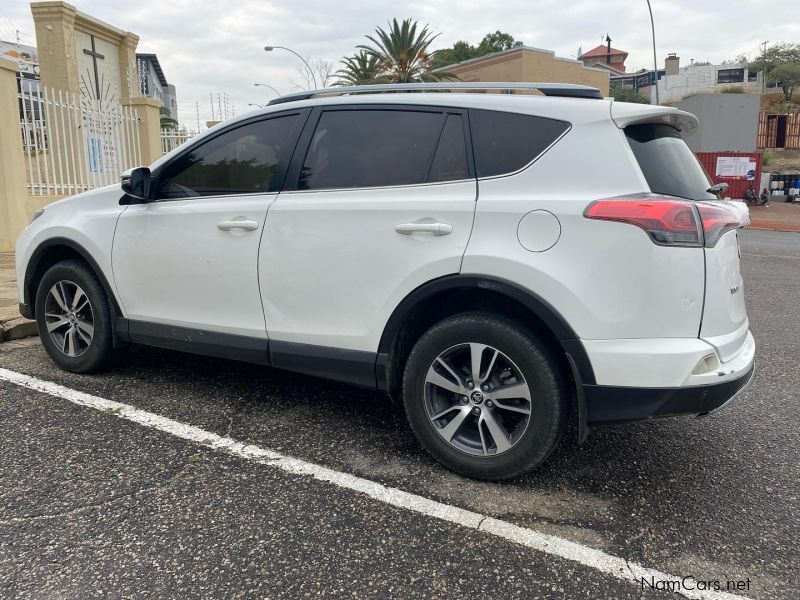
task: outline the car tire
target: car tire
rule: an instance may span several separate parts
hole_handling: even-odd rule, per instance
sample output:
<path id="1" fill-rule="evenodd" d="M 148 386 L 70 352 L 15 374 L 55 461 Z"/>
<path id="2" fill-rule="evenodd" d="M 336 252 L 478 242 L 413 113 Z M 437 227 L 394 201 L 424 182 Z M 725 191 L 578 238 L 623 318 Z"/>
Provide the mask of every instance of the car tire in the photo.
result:
<path id="1" fill-rule="evenodd" d="M 548 458 L 563 436 L 567 424 L 569 402 L 559 364 L 549 347 L 533 332 L 513 320 L 483 312 L 470 312 L 452 316 L 434 325 L 416 342 L 405 365 L 403 380 L 403 399 L 409 423 L 422 445 L 433 457 L 455 472 L 481 480 L 500 480 L 515 477 L 540 465 Z M 479 381 L 473 381 L 475 362 Z"/>
<path id="2" fill-rule="evenodd" d="M 85 263 L 79 260 L 67 260 L 54 265 L 47 270 L 39 282 L 36 294 L 35 315 L 42 345 L 53 361 L 64 370 L 79 373 L 97 372 L 106 368 L 111 364 L 114 354 L 111 311 L 108 297 L 96 275 Z"/>

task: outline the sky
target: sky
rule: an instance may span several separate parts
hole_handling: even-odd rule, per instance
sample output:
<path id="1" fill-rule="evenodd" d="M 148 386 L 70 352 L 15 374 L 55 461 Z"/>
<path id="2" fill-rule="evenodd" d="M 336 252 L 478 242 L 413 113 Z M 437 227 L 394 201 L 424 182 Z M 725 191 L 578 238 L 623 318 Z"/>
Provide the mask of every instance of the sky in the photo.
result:
<path id="1" fill-rule="evenodd" d="M 361 1 L 285 0 L 78 0 L 72 3 L 81 11 L 140 36 L 138 52 L 156 53 L 168 81 L 176 85 L 181 123 L 192 129 L 197 127 L 197 105 L 201 122 L 211 118 L 210 95 L 228 95 L 229 112 L 241 113 L 253 109 L 248 104 L 264 104 L 275 95 L 268 87 L 254 87 L 254 82 L 268 83 L 284 94 L 308 85 L 298 69 L 301 61 L 283 49 L 265 53 L 264 45 L 287 46 L 310 62 L 327 61 L 334 63 L 353 53 L 356 45 L 366 42 L 365 36 L 394 18 L 414 18 L 440 34 L 433 47 L 443 49 L 462 39 L 476 45 L 486 33 L 501 30 L 530 46 L 552 50 L 559 56 L 575 58 L 580 46 L 585 51 L 597 46 L 608 32 L 614 47 L 630 53 L 626 63 L 629 71 L 653 65 L 651 32 L 646 0 L 538 0 L 516 1 L 452 0 L 418 1 L 384 0 Z M 693 59 L 718 63 L 744 54 L 753 59 L 760 51 L 760 43 L 800 42 L 800 11 L 793 10 L 794 0 L 651 0 L 655 20 L 658 63 L 661 68 L 668 52 L 677 52 L 683 66 Z M 22 0 L 2 0 L 0 7 L 0 39 L 12 41 L 17 29 L 22 43 L 36 45 L 29 3 Z"/>

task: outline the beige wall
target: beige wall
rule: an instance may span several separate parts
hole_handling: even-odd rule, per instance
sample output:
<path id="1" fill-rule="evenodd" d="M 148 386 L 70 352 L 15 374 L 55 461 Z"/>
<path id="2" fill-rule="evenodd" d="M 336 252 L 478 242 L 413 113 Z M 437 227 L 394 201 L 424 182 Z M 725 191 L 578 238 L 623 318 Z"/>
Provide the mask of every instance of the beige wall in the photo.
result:
<path id="1" fill-rule="evenodd" d="M 29 196 L 26 179 L 26 163 L 20 128 L 16 83 L 17 63 L 0 58 L 0 251 L 13 251 L 16 239 L 29 222 L 34 212 L 64 196 Z"/>
<path id="2" fill-rule="evenodd" d="M 80 94 L 80 84 L 78 58 L 83 56 L 76 47 L 76 31 L 81 32 L 113 45 L 118 50 L 113 57 L 117 63 L 120 84 L 119 97 L 134 97 L 139 96 L 135 52 L 139 39 L 135 34 L 121 30 L 81 12 L 68 3 L 60 1 L 31 2 L 31 10 L 35 26 L 42 84 L 48 87 L 68 91 L 76 94 Z"/>
<path id="3" fill-rule="evenodd" d="M 571 83 L 597 87 L 605 97 L 609 94 L 609 76 L 607 72 L 584 67 L 582 63 L 569 59 L 562 59 L 547 51 L 537 51 L 523 48 L 519 50 L 480 60 L 476 60 L 463 65 L 447 67 L 447 71 L 456 75 L 463 81 L 472 82 L 504 81 L 513 82 L 538 82 Z"/>
<path id="4" fill-rule="evenodd" d="M 12 250 L 17 236 L 26 225 L 30 217 L 26 206 L 27 190 L 25 171 L 24 153 L 20 128 L 17 93 L 16 76 L 18 66 L 16 62 L 0 59 L 0 251 Z"/>

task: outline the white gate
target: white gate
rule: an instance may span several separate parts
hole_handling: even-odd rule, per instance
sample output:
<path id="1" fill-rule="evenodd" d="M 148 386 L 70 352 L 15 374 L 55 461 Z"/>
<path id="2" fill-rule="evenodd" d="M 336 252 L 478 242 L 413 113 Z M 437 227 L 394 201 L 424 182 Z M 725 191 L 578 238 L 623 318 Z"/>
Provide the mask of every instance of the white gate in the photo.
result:
<path id="1" fill-rule="evenodd" d="M 139 136 L 139 120 L 135 107 L 118 105 L 102 106 L 101 101 L 85 99 L 61 90 L 49 90 L 35 81 L 21 79 L 19 92 L 21 132 L 25 152 L 28 188 L 31 195 L 69 195 L 118 182 L 123 171 L 141 164 Z"/>
<path id="2" fill-rule="evenodd" d="M 161 134 L 162 154 L 167 154 L 182 144 L 198 135 L 199 132 L 182 129 L 161 129 Z"/>

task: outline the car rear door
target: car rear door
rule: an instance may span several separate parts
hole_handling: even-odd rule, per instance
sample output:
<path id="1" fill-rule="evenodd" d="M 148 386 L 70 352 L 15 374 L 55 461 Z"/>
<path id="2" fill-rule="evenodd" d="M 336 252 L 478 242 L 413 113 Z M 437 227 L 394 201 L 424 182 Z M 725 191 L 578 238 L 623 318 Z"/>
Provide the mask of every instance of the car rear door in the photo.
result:
<path id="1" fill-rule="evenodd" d="M 366 365 L 374 356 L 385 324 L 396 305 L 418 286 L 437 277 L 458 273 L 472 227 L 476 197 L 476 184 L 471 159 L 467 116 L 464 111 L 404 105 L 336 105 L 317 110 L 309 119 L 288 174 L 285 188 L 270 208 L 261 244 L 259 266 L 261 290 L 274 365 L 299 368 L 285 363 L 294 354 L 318 355 L 323 347 L 359 351 Z M 365 378 L 369 378 L 370 368 L 365 367 Z"/>
<path id="2" fill-rule="evenodd" d="M 629 125 L 625 130 L 626 137 L 651 191 L 696 201 L 695 205 L 702 223 L 705 267 L 705 285 L 704 302 L 699 337 L 716 348 L 722 361 L 726 361 L 739 351 L 747 336 L 749 326 L 744 299 L 743 282 L 740 271 L 740 256 L 737 229 L 749 223 L 749 214 L 745 206 L 734 209 L 728 203 L 719 201 L 708 190 L 712 182 L 675 127 L 667 123 L 654 122 Z"/>
<path id="3" fill-rule="evenodd" d="M 744 295 L 744 284 L 740 270 L 740 248 L 737 231 L 733 230 L 741 226 L 742 222 L 737 216 L 731 217 L 721 213 L 726 225 L 721 228 L 713 245 L 707 242 L 705 250 L 706 270 L 706 289 L 702 323 L 700 337 L 714 346 L 724 363 L 735 355 L 745 341 L 749 328 Z M 727 207 L 719 206 L 719 210 L 734 214 Z M 716 209 L 713 203 L 709 203 L 709 209 Z"/>

